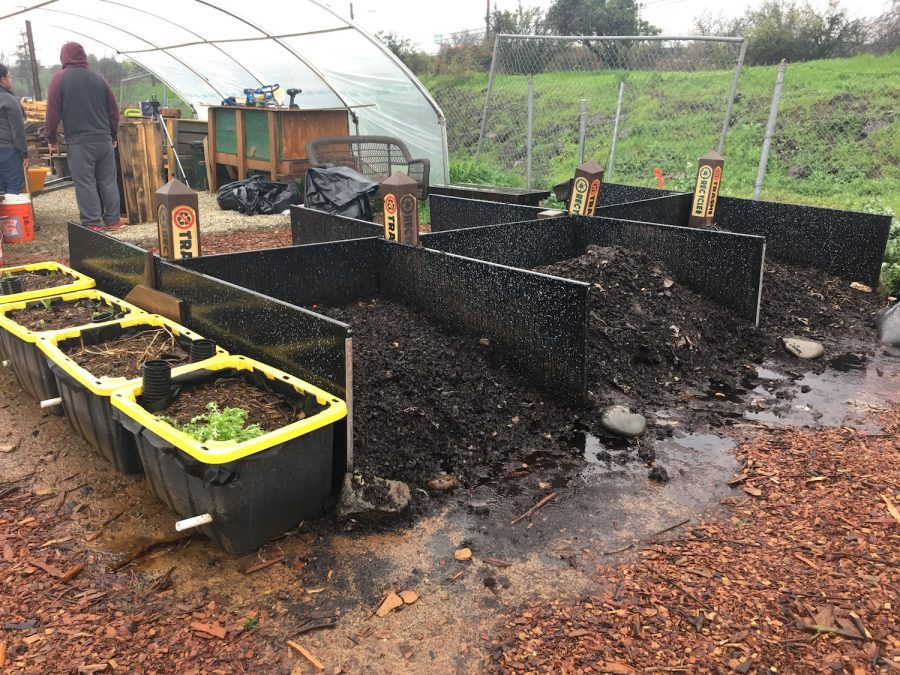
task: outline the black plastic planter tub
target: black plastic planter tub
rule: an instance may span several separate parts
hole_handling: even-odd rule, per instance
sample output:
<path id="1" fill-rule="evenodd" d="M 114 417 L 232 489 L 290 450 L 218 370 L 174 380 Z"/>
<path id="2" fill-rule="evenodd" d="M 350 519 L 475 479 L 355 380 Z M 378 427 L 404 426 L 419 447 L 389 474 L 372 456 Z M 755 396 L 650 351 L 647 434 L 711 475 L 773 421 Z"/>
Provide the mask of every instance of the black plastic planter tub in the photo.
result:
<path id="1" fill-rule="evenodd" d="M 119 315 L 130 313 L 146 314 L 142 310 L 114 297 L 95 290 L 85 290 L 28 302 L 24 301 L 0 306 L 0 338 L 5 356 L 21 386 L 38 401 L 42 401 L 59 397 L 59 393 L 55 378 L 48 365 L 47 360 L 36 344 L 40 335 L 49 335 L 55 331 L 39 332 L 29 330 L 9 317 L 9 313 L 37 303 L 64 303 L 87 299 L 100 303 L 108 308 L 115 307 Z M 60 416 L 64 414 L 63 406 L 56 405 L 48 408 L 50 412 Z"/>
<path id="2" fill-rule="evenodd" d="M 220 378 L 239 378 L 288 398 L 308 413 L 306 417 L 250 441 L 208 442 L 202 444 L 161 420 L 141 404 L 141 382 L 117 390 L 112 399 L 115 418 L 134 434 L 150 489 L 175 512 L 184 518 L 209 515 L 212 521 L 197 528 L 229 553 L 240 554 L 257 548 L 270 539 L 297 527 L 301 521 L 320 517 L 331 492 L 333 437 L 334 422 L 346 417 L 346 406 L 340 399 L 264 364 L 239 356 L 222 356 L 186 368 L 172 378 L 172 397 L 155 407 L 164 408 L 177 394 L 180 387 Z"/>
<path id="3" fill-rule="evenodd" d="M 39 337 L 37 345 L 46 356 L 71 426 L 77 432 L 122 474 L 140 473 L 143 469 L 134 436 L 114 420 L 110 396 L 119 388 L 134 381 L 121 377 L 97 377 L 77 364 L 65 352 L 81 344 L 89 346 L 105 343 L 125 335 L 161 328 L 165 329 L 174 337 L 179 349 L 186 355 L 190 353 L 192 344 L 204 338 L 161 316 L 141 314 L 130 317 L 109 324 L 58 331 Z M 227 353 L 218 349 L 219 354 Z"/>

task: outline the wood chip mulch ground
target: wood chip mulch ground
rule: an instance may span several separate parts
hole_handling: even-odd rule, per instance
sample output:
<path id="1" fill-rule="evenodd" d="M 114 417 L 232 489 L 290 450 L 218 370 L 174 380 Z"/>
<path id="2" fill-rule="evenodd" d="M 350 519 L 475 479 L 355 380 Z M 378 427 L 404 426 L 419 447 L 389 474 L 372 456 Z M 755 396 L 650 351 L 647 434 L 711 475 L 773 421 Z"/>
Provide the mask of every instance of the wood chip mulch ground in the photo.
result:
<path id="1" fill-rule="evenodd" d="M 743 495 L 725 500 L 732 506 L 726 518 L 697 526 L 679 540 L 646 546 L 639 553 L 639 559 L 619 567 L 597 569 L 597 592 L 577 598 L 561 597 L 523 609 L 503 624 L 491 642 L 495 669 L 500 672 L 611 673 L 663 672 L 720 673 L 900 673 L 900 410 L 899 405 L 882 414 L 883 434 L 865 435 L 850 428 L 774 431 L 737 450 L 745 466 L 732 483 Z"/>
<path id="2" fill-rule="evenodd" d="M 272 649 L 259 646 L 254 628 L 257 620 L 231 609 L 213 593 L 176 598 L 168 574 L 152 580 L 132 573 L 130 567 L 116 572 L 97 561 L 84 542 L 92 536 L 77 525 L 78 513 L 87 501 L 78 488 L 32 492 L 24 481 L 0 483 L 0 672 L 7 673 L 224 673 L 247 672 L 248 664 Z"/>

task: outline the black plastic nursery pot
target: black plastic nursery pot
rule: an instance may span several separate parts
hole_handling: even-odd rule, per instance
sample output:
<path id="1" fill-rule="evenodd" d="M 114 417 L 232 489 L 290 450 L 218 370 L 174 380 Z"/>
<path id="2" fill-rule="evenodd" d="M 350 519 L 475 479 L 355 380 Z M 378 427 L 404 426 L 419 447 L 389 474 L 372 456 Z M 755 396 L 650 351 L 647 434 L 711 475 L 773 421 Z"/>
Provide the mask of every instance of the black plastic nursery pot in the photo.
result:
<path id="1" fill-rule="evenodd" d="M 5 358 L 23 389 L 40 402 L 59 397 L 56 381 L 45 357 L 36 344 L 40 335 L 48 335 L 55 331 L 32 330 L 17 322 L 14 317 L 16 311 L 36 306 L 62 309 L 68 303 L 92 303 L 95 325 L 99 326 L 116 320 L 127 314 L 146 314 L 142 309 L 102 292 L 92 289 L 29 301 L 24 301 L 0 305 L 0 342 L 3 346 Z M 59 416 L 64 413 L 63 406 L 55 405 L 48 409 Z"/>
<path id="2" fill-rule="evenodd" d="M 347 416 L 346 402 L 292 376 L 257 361 L 241 356 L 220 356 L 205 362 L 185 367 L 181 373 L 172 376 L 169 399 L 154 404 L 144 401 L 142 381 L 118 389 L 111 398 L 117 420 L 133 433 L 151 491 L 183 518 L 205 517 L 208 522 L 197 528 L 229 553 L 240 554 L 257 548 L 268 540 L 296 527 L 301 521 L 320 517 L 331 492 L 333 424 Z M 275 393 L 306 414 L 304 418 L 248 441 L 198 441 L 161 419 L 166 407 L 187 387 L 224 378 L 235 378 Z"/>
<path id="3" fill-rule="evenodd" d="M 98 376 L 81 366 L 67 354 L 81 346 L 101 348 L 105 343 L 158 328 L 174 340 L 174 348 L 187 358 L 192 354 L 192 347 L 207 342 L 202 337 L 182 326 L 163 317 L 151 314 L 130 316 L 114 322 L 96 326 L 80 327 L 52 332 L 38 337 L 37 345 L 46 357 L 64 405 L 70 425 L 119 471 L 126 474 L 138 473 L 143 470 L 134 436 L 114 420 L 110 398 L 115 391 L 123 386 L 135 383 L 140 378 Z M 213 346 L 211 356 L 228 354 L 223 350 Z M 184 363 L 173 370 L 177 374 L 189 363 Z"/>

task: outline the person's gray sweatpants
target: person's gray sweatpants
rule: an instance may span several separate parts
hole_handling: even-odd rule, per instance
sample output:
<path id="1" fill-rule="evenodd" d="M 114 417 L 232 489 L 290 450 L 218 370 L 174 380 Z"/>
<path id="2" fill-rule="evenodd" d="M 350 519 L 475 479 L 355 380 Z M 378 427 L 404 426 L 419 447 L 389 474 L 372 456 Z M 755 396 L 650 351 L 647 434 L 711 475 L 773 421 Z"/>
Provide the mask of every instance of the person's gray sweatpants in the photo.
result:
<path id="1" fill-rule="evenodd" d="M 114 150 L 111 139 L 73 144 L 68 145 L 68 165 L 75 186 L 76 198 L 80 214 L 81 225 L 97 225 L 101 224 L 110 225 L 117 223 L 120 217 L 120 203 Z"/>

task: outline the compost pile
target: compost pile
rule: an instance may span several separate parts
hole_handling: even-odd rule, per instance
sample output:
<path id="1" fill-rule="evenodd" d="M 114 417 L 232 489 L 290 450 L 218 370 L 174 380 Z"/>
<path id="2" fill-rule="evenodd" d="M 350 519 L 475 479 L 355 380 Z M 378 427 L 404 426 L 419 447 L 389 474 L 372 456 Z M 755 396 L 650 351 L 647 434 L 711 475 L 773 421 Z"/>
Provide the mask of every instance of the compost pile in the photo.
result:
<path id="1" fill-rule="evenodd" d="M 639 400 L 643 405 L 671 405 L 686 393 L 706 392 L 710 387 L 738 389 L 755 376 L 754 365 L 769 360 L 782 362 L 792 370 L 825 368 L 823 361 L 801 361 L 783 352 L 782 336 L 800 335 L 824 342 L 830 351 L 848 348 L 848 343 L 861 338 L 857 333 L 872 324 L 872 315 L 882 306 L 878 295 L 852 290 L 847 282 L 817 271 L 798 268 L 769 261 L 766 265 L 761 323 L 758 328 L 715 303 L 701 297 L 675 282 L 664 266 L 651 260 L 647 255 L 614 247 L 591 246 L 583 256 L 540 268 L 540 272 L 590 283 L 589 362 L 589 390 L 600 400 L 626 397 Z"/>
<path id="2" fill-rule="evenodd" d="M 642 411 L 683 406 L 684 401 L 728 385 L 738 389 L 756 377 L 755 365 L 771 359 L 783 363 L 788 371 L 825 368 L 826 363 L 801 361 L 784 352 L 780 337 L 796 333 L 822 339 L 831 353 L 849 346 L 864 352 L 875 345 L 872 329 L 860 333 L 881 303 L 877 296 L 850 290 L 847 282 L 813 271 L 767 262 L 765 286 L 769 301 L 763 306 L 764 319 L 758 328 L 674 282 L 667 270 L 644 255 L 617 248 L 592 247 L 582 256 L 539 269 L 543 272 L 591 283 L 589 399 L 582 407 L 567 407 L 546 396 L 498 359 L 489 340 L 453 334 L 425 314 L 378 298 L 341 308 L 315 309 L 354 327 L 354 428 L 357 469 L 420 486 L 443 471 L 455 475 L 469 487 L 512 475 L 534 454 L 559 457 L 576 455 L 585 430 L 606 441 L 597 421 L 604 405 L 620 401 Z"/>

